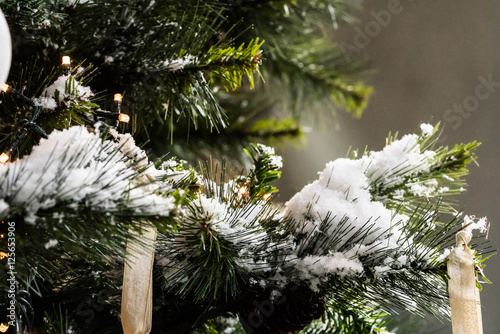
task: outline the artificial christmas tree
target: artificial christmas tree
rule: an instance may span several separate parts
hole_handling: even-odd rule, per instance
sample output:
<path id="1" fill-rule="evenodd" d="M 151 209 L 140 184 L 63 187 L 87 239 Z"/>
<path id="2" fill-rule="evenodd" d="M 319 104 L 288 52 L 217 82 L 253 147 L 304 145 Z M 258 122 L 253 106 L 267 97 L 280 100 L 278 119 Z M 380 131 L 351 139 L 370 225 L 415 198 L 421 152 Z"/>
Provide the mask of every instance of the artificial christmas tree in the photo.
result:
<path id="1" fill-rule="evenodd" d="M 389 137 L 386 148 L 378 152 L 351 153 L 350 157 L 329 163 L 317 179 L 283 205 L 272 204 L 283 160 L 270 147 L 252 141 L 270 142 L 299 135 L 304 112 L 343 108 L 358 117 L 371 90 L 353 78 L 363 70 L 359 62 L 346 62 L 340 49 L 328 39 L 327 27 L 349 20 L 353 1 L 169 1 L 144 3 L 139 1 L 9 1 L 2 4 L 13 38 L 12 70 L 2 100 L 1 121 L 2 147 L 6 160 L 0 171 L 0 208 L 3 235 L 15 238 L 15 247 L 2 243 L 7 267 L 14 261 L 16 270 L 2 272 L 3 306 L 15 305 L 14 318 L 0 319 L 4 325 L 22 332 L 97 333 L 159 333 L 275 333 L 384 332 L 386 313 L 401 308 L 420 314 L 427 312 L 445 318 L 449 315 L 446 284 L 446 248 L 452 246 L 461 221 L 449 196 L 463 191 L 466 166 L 474 160 L 475 142 L 449 148 L 436 146 L 438 127 L 422 124 L 420 134 Z M 250 157 L 248 172 L 230 172 L 245 157 Z M 437 214 L 451 214 L 445 223 Z M 478 264 L 487 250 L 476 254 Z M 206 162 L 209 154 L 219 162 Z M 178 158 L 165 157 L 169 151 Z M 197 161 L 205 162 L 194 170 Z"/>

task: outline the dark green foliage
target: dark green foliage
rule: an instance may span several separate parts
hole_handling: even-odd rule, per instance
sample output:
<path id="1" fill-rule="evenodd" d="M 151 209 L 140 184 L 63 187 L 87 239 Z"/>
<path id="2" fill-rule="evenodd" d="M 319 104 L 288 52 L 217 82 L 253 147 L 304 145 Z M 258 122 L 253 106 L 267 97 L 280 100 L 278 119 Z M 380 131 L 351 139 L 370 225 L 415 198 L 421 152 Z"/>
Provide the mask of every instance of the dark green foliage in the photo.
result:
<path id="1" fill-rule="evenodd" d="M 348 64 L 329 35 L 336 24 L 351 20 L 350 12 L 359 5 L 353 2 L 339 1 L 302 1 L 298 2 L 274 1 L 163 1 L 159 2 L 123 1 L 69 2 L 68 1 L 7 1 L 2 6 L 15 37 L 19 36 L 14 47 L 14 63 L 10 80 L 20 88 L 27 85 L 16 77 L 22 67 L 35 61 L 44 78 L 59 63 L 62 55 L 71 55 L 76 63 L 83 62 L 85 67 L 91 65 L 97 69 L 90 84 L 93 91 L 100 93 L 102 108 L 107 109 L 113 93 L 123 93 L 125 112 L 132 116 L 133 123 L 130 129 L 142 143 L 151 140 L 151 147 L 159 157 L 171 151 L 180 157 L 195 162 L 188 152 L 203 154 L 208 150 L 218 156 L 226 156 L 233 160 L 249 142 L 249 137 L 267 139 L 284 134 L 251 130 L 259 119 L 277 119 L 272 114 L 278 110 L 288 117 L 301 118 L 305 110 L 335 110 L 332 102 L 358 116 L 366 103 L 369 90 L 353 78 L 363 69 L 355 62 Z M 262 74 L 268 85 L 257 84 L 256 93 L 246 92 L 247 97 L 237 96 L 237 102 L 255 100 L 251 105 L 267 104 L 269 108 L 257 118 L 248 116 L 256 110 L 228 104 L 224 94 L 231 96 L 232 92 L 216 92 L 219 85 L 233 90 L 243 84 L 242 77 L 249 77 L 249 89 L 254 85 L 254 73 L 258 71 L 263 59 Z M 213 132 L 221 133 L 232 146 L 216 145 L 207 148 L 203 144 L 207 137 L 213 137 Z M 295 125 L 287 134 L 292 137 L 299 134 Z M 70 120 L 81 123 L 76 114 Z M 175 144 L 172 140 L 174 131 L 178 139 Z M 268 86 L 274 87 L 274 93 L 269 94 Z M 168 143 L 176 145 L 170 149 L 165 147 Z M 32 93 L 26 92 L 28 96 L 39 96 Z M 245 125 L 239 121 L 246 118 Z M 190 143 L 183 144 L 187 137 Z"/>
<path id="2" fill-rule="evenodd" d="M 313 323 L 303 331 L 303 334 L 318 334 L 325 333 L 325 328 L 335 328 L 336 333 L 355 333 L 363 334 L 384 333 L 386 332 L 385 327 L 388 321 L 386 318 L 387 315 L 378 309 L 374 308 L 370 308 L 361 303 L 354 308 L 348 308 L 336 307 L 334 299 L 322 318 L 321 320 Z"/>
<path id="3" fill-rule="evenodd" d="M 250 174 L 246 177 L 246 181 L 241 185 L 248 188 L 249 196 L 267 196 L 278 191 L 275 187 L 271 186 L 281 177 L 281 171 L 279 171 L 282 165 L 282 158 L 274 155 L 274 149 L 261 145 L 252 145 L 250 150 L 245 150 L 245 151 L 251 160 L 253 164 Z"/>
<path id="4" fill-rule="evenodd" d="M 351 13 L 360 4 L 356 1 L 243 1 L 235 3 L 229 11 L 230 22 L 235 21 L 242 17 L 244 21 L 253 24 L 253 29 L 247 34 L 262 37 L 266 42 L 263 46 L 265 60 L 262 72 L 267 83 L 275 87 L 281 92 L 278 96 L 278 108 L 293 112 L 294 116 L 301 117 L 309 110 L 317 110 L 319 106 L 326 107 L 321 109 L 332 112 L 335 108 L 332 102 L 356 116 L 360 115 L 371 90 L 354 79 L 362 69 L 358 62 L 347 63 L 338 47 L 332 40 L 332 35 L 337 24 L 346 21 L 352 20 Z M 266 86 L 263 86 L 259 93 L 266 95 Z"/>

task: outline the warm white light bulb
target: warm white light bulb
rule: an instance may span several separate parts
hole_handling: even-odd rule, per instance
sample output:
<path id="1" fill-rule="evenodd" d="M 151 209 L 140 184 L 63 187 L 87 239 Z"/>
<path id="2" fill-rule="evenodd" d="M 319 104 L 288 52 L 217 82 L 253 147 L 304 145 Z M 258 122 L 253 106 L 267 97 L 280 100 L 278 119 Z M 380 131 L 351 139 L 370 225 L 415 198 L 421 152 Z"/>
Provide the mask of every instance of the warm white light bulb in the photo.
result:
<path id="1" fill-rule="evenodd" d="M 122 95 L 120 94 L 115 94 L 114 97 L 114 101 L 117 102 L 121 102 L 122 100 Z"/>
<path id="2" fill-rule="evenodd" d="M 271 194 L 269 193 L 267 193 L 263 195 L 263 199 L 266 200 L 270 198 L 271 196 Z"/>
<path id="3" fill-rule="evenodd" d="M 118 120 L 121 122 L 128 123 L 130 120 L 130 116 L 126 114 L 122 113 L 121 112 L 118 116 Z"/>
<path id="4" fill-rule="evenodd" d="M 248 189 L 246 186 L 243 186 L 239 188 L 238 191 L 241 195 L 245 195 L 247 193 Z"/>
<path id="5" fill-rule="evenodd" d="M 4 258 L 8 257 L 8 254 L 4 252 L 0 252 L 0 260 L 4 259 Z"/>
<path id="6" fill-rule="evenodd" d="M 5 333 L 8 329 L 9 327 L 10 326 L 3 323 L 1 323 L 0 326 L 0 332 Z"/>
<path id="7" fill-rule="evenodd" d="M 3 163 L 4 164 L 9 161 L 10 157 L 7 153 L 2 153 L 0 156 L 0 163 Z"/>
<path id="8" fill-rule="evenodd" d="M 71 63 L 71 58 L 68 56 L 63 56 L 62 59 L 62 65 L 65 66 L 69 66 Z"/>
<path id="9" fill-rule="evenodd" d="M 1 87 L 1 90 L 6 93 L 9 89 L 10 87 L 9 85 L 4 83 Z"/>

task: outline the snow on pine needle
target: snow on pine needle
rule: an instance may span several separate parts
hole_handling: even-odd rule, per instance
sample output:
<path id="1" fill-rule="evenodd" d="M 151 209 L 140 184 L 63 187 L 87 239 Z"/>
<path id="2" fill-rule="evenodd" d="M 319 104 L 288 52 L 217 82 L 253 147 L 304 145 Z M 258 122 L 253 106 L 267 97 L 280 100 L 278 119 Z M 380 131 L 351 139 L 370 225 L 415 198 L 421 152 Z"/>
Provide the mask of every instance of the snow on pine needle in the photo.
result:
<path id="1" fill-rule="evenodd" d="M 83 206 L 95 211 L 114 212 L 126 211 L 130 215 L 144 216 L 153 215 L 168 216 L 174 207 L 173 199 L 164 197 L 152 190 L 147 191 L 144 187 L 131 183 L 141 174 L 132 167 L 130 161 L 120 150 L 120 145 L 109 140 L 103 141 L 98 133 L 90 133 L 84 126 L 76 126 L 66 130 L 52 132 L 47 139 L 42 139 L 39 145 L 35 147 L 30 155 L 9 164 L 0 166 L 0 198 L 10 207 L 2 210 L 2 219 L 20 212 L 25 212 L 26 221 L 36 223 L 37 213 L 44 210 L 62 210 L 71 211 Z"/>
<path id="2" fill-rule="evenodd" d="M 66 99 L 73 98 L 77 97 L 88 101 L 94 94 L 89 87 L 82 85 L 81 81 L 77 81 L 74 76 L 66 75 L 62 75 L 55 80 L 51 85 L 44 90 L 43 95 L 56 98 L 58 103 L 62 102 Z"/>
<path id="3" fill-rule="evenodd" d="M 288 256 L 283 266 L 284 270 L 299 279 L 307 282 L 312 290 L 318 291 L 320 284 L 327 281 L 329 276 L 336 275 L 341 277 L 367 275 L 381 276 L 395 270 L 404 270 L 417 262 L 421 266 L 429 265 L 431 255 L 437 256 L 436 249 L 423 238 L 418 233 L 425 229 L 440 229 L 434 224 L 440 207 L 410 205 L 415 199 L 424 200 L 445 193 L 449 188 L 440 187 L 441 183 L 451 184 L 455 182 L 461 184 L 460 177 L 465 173 L 464 166 L 474 159 L 471 152 L 473 146 L 459 145 L 450 150 L 446 148 L 430 149 L 433 143 L 431 138 L 438 128 L 424 123 L 421 135 L 409 134 L 398 140 L 390 138 L 386 147 L 380 151 L 366 153 L 358 159 L 338 159 L 327 164 L 317 180 L 306 186 L 286 203 L 285 216 L 289 219 L 283 230 L 290 231 L 295 238 L 296 250 Z M 453 154 L 467 152 L 467 159 L 457 159 Z M 455 160 L 453 168 L 441 168 L 451 162 Z"/>
<path id="4" fill-rule="evenodd" d="M 169 71 L 174 72 L 181 70 L 185 67 L 191 65 L 197 66 L 199 63 L 198 57 L 189 54 L 185 54 L 182 58 L 180 58 L 172 60 L 167 60 L 162 64 L 164 68 L 168 69 Z"/>
<path id="5" fill-rule="evenodd" d="M 373 225 L 375 229 L 386 233 L 370 233 L 363 238 L 362 245 L 372 244 L 375 240 L 385 241 L 385 246 L 398 247 L 396 243 L 401 233 L 401 226 L 408 221 L 408 217 L 386 207 L 382 202 L 372 200 L 371 187 L 374 181 L 387 187 L 393 184 L 403 182 L 405 173 L 416 173 L 429 170 L 435 153 L 431 151 L 425 151 L 421 153 L 417 135 L 406 135 L 402 139 L 394 141 L 380 152 L 371 152 L 356 160 L 344 158 L 329 162 L 323 171 L 319 172 L 319 178 L 305 187 L 286 204 L 286 214 L 296 221 L 296 232 L 308 234 L 314 232 L 320 233 L 319 229 L 325 219 L 329 218 L 329 231 L 320 231 L 331 235 L 344 221 L 351 227 L 349 232 L 344 234 L 337 243 L 341 246 L 351 239 L 356 232 L 365 228 L 367 224 Z"/>
<path id="6" fill-rule="evenodd" d="M 270 160 L 266 163 L 269 165 L 268 169 L 273 170 L 281 169 L 283 166 L 283 160 L 281 156 L 275 154 L 275 152 L 274 148 L 262 144 L 258 144 L 254 146 L 256 151 L 257 152 L 255 160 Z"/>
<path id="7" fill-rule="evenodd" d="M 440 209 L 439 202 L 420 206 L 410 212 L 406 204 L 418 199 L 429 199 L 425 193 L 419 197 L 408 190 L 409 181 L 431 184 L 431 178 L 441 187 L 444 183 L 451 188 L 461 183 L 460 177 L 466 174 L 465 165 L 474 159 L 472 151 L 476 144 L 458 145 L 451 149 L 444 148 L 432 149 L 433 136 L 437 128 L 424 124 L 421 135 L 407 135 L 398 140 L 392 138 L 382 151 L 368 152 L 358 159 L 338 159 L 327 164 L 317 180 L 306 186 L 284 205 L 283 210 L 268 208 L 267 194 L 274 191 L 273 183 L 278 177 L 282 159 L 274 154 L 273 148 L 255 144 L 246 151 L 254 165 L 247 176 L 239 176 L 226 183 L 205 178 L 205 193 L 188 203 L 178 217 L 180 228 L 176 234 L 159 236 L 156 262 L 162 269 L 166 290 L 201 303 L 221 297 L 236 296 L 245 285 L 261 289 L 282 289 L 295 284 L 307 286 L 315 293 L 332 293 L 349 304 L 349 295 L 339 295 L 336 284 L 347 284 L 361 294 L 369 287 L 376 290 L 366 297 L 378 302 L 383 294 L 392 302 L 413 310 L 430 305 L 429 310 L 441 303 L 442 295 L 420 301 L 416 299 L 414 287 L 441 284 L 440 275 L 445 275 L 443 264 L 451 230 L 459 225 L 457 216 L 448 224 L 435 224 Z M 397 206 L 394 196 L 402 184 L 407 187 Z M 404 278 L 406 283 L 393 286 L 394 277 Z M 389 293 L 389 286 L 395 291 Z"/>
<path id="8" fill-rule="evenodd" d="M 407 214 L 413 212 L 416 208 L 424 203 L 435 203 L 440 202 L 440 212 L 453 214 L 457 213 L 455 200 L 448 195 L 458 195 L 465 190 L 466 184 L 464 178 L 468 173 L 467 165 L 475 161 L 476 157 L 474 151 L 480 144 L 474 141 L 466 144 L 458 144 L 450 148 L 446 147 L 437 147 L 438 138 L 437 134 L 439 125 L 435 126 L 423 123 L 420 127 L 422 132 L 420 136 L 414 135 L 408 135 L 399 140 L 392 143 L 379 152 L 370 152 L 361 159 L 366 159 L 376 168 L 370 167 L 366 173 L 370 178 L 370 191 L 373 200 L 382 202 L 387 206 L 393 209 L 398 207 Z M 384 166 L 379 165 L 378 160 L 387 161 L 387 156 L 398 156 L 397 144 L 401 145 L 406 140 L 405 154 L 400 155 L 401 161 Z M 392 138 L 387 138 L 390 143 Z"/>
<path id="9" fill-rule="evenodd" d="M 179 228 L 174 235 L 160 235 L 157 242 L 157 264 L 161 266 L 165 279 L 165 288 L 170 291 L 174 291 L 185 298 L 194 298 L 198 303 L 213 300 L 215 296 L 222 297 L 235 296 L 244 285 L 253 285 L 266 286 L 265 278 L 274 267 L 273 256 L 279 253 L 288 254 L 292 244 L 286 240 L 273 241 L 267 231 L 263 222 L 281 218 L 280 212 L 271 206 L 269 197 L 261 195 L 261 190 L 269 190 L 272 184 L 268 177 L 264 183 L 260 176 L 275 172 L 277 166 L 271 163 L 274 152 L 266 151 L 263 158 L 260 154 L 253 155 L 248 151 L 249 155 L 259 162 L 258 172 L 253 167 L 248 176 L 238 176 L 224 183 L 224 169 L 218 181 L 216 176 L 207 174 L 204 178 L 204 192 L 188 203 L 177 216 Z M 265 164 L 260 160 L 265 159 Z"/>
<path id="10" fill-rule="evenodd" d="M 45 112 L 52 112 L 57 111 L 66 113 L 70 112 L 68 109 L 82 113 L 87 113 L 91 112 L 91 108 L 99 107 L 91 101 L 97 96 L 90 88 L 82 83 L 87 80 L 87 70 L 80 66 L 76 68 L 74 75 L 62 75 L 56 78 L 54 82 L 45 88 L 40 97 L 33 98 L 33 102 L 38 106 L 41 106 Z"/>
<path id="11" fill-rule="evenodd" d="M 243 206 L 236 196 L 229 200 L 221 193 L 212 197 L 201 194 L 193 200 L 179 217 L 181 219 L 179 230 L 173 235 L 160 235 L 157 242 L 157 264 L 163 268 L 166 289 L 174 291 L 185 298 L 190 297 L 199 302 L 209 301 L 216 297 L 226 298 L 230 296 L 235 296 L 241 288 L 241 283 L 252 284 L 265 284 L 261 279 L 272 267 L 267 259 L 271 253 L 278 252 L 283 245 L 272 243 L 260 222 L 277 214 L 269 208 L 268 202 L 262 201 Z M 224 185 L 224 189 L 232 189 L 231 185 Z"/>

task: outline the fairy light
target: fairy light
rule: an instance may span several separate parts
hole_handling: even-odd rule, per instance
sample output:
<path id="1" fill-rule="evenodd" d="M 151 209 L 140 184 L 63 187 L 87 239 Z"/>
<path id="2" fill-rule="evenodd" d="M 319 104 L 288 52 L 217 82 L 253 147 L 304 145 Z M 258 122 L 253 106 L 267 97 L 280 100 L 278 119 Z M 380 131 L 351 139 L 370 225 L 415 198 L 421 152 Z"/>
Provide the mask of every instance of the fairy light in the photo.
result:
<path id="1" fill-rule="evenodd" d="M 10 159 L 10 158 L 9 154 L 4 152 L 0 156 L 0 163 L 4 164 L 8 162 Z"/>
<path id="2" fill-rule="evenodd" d="M 62 59 L 62 65 L 65 66 L 69 66 L 71 63 L 71 58 L 68 56 L 63 56 Z"/>
<path id="3" fill-rule="evenodd" d="M 118 126 L 118 122 L 129 123 L 130 119 L 130 115 L 123 113 L 121 113 L 121 105 L 123 98 L 122 94 L 116 93 L 118 94 L 114 94 L 113 100 L 114 102 L 114 106 L 111 111 L 101 110 L 102 109 L 94 110 L 95 115 L 98 117 L 102 117 L 110 119 L 117 121 L 116 124 L 112 125 L 115 127 Z"/>
<path id="4" fill-rule="evenodd" d="M 240 195 L 244 195 L 248 192 L 248 188 L 245 186 L 243 186 L 239 188 L 238 191 Z"/>
<path id="5" fill-rule="evenodd" d="M 4 259 L 4 258 L 8 257 L 8 254 L 4 252 L 0 252 L 0 260 Z"/>
<path id="6" fill-rule="evenodd" d="M 4 82 L 1 86 L 1 89 L 3 93 L 9 94 L 19 99 L 23 102 L 32 107 L 36 106 L 35 105 L 33 101 L 19 92 L 9 85 L 5 83 Z"/>
<path id="7" fill-rule="evenodd" d="M 121 112 L 118 116 L 118 120 L 121 122 L 125 123 L 129 123 L 130 119 L 130 116 L 126 114 L 122 113 Z"/>
<path id="8" fill-rule="evenodd" d="M 118 94 L 114 94 L 115 109 L 114 112 L 119 113 L 121 112 L 121 105 L 123 97 L 121 94 L 117 93 Z"/>
<path id="9" fill-rule="evenodd" d="M 271 194 L 269 193 L 267 193 L 263 195 L 263 199 L 266 200 L 268 200 L 271 196 Z"/>
<path id="10" fill-rule="evenodd" d="M 126 115 L 122 116 L 121 111 L 121 105 L 123 97 L 121 94 L 117 93 L 115 94 L 114 95 L 114 100 L 115 106 L 113 112 L 117 117 L 120 122 L 123 122 L 128 123 L 128 122 L 130 119 L 131 118 Z"/>
<path id="11" fill-rule="evenodd" d="M 63 72 L 65 75 L 69 75 L 71 71 L 71 58 L 68 56 L 63 56 L 62 58 L 62 62 Z"/>
<path id="12" fill-rule="evenodd" d="M 5 83 L 3 83 L 0 88 L 2 92 L 10 95 L 31 107 L 31 110 L 27 118 L 23 121 L 21 129 L 17 133 L 14 139 L 9 146 L 6 151 L 0 154 L 0 164 L 6 164 L 12 158 L 12 154 L 15 150 L 22 142 L 26 137 L 30 131 L 35 133 L 44 138 L 49 138 L 43 128 L 39 126 L 36 122 L 42 111 L 42 106 L 36 105 L 34 101 L 12 87 Z M 70 62 L 69 57 L 64 57 L 62 62 Z"/>
<path id="13" fill-rule="evenodd" d="M 5 333 L 8 329 L 9 327 L 10 326 L 3 323 L 1 323 L 0 326 L 0 332 Z"/>

